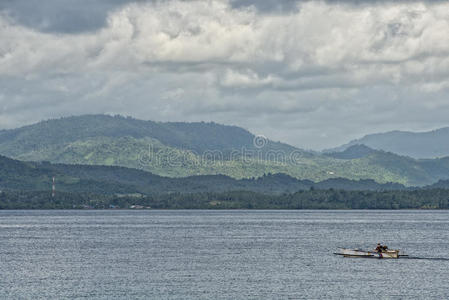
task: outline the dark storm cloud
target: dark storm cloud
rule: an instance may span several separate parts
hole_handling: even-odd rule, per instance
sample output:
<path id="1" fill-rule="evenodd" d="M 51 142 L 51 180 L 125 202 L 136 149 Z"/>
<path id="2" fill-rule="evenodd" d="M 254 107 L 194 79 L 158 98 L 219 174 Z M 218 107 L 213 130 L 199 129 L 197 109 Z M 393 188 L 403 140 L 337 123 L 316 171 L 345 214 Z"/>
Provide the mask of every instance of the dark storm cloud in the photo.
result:
<path id="1" fill-rule="evenodd" d="M 96 1 L 86 0 L 3 0 L 0 3 L 0 10 L 18 23 L 27 27 L 44 32 L 63 33 L 73 34 L 98 30 L 106 25 L 106 19 L 109 13 L 127 4 L 134 3 L 145 3 L 166 2 L 171 0 L 103 0 Z M 269 0 L 231 0 L 230 2 L 233 8 L 238 9 L 249 7 L 254 7 L 259 13 L 273 13 L 277 14 L 290 13 L 297 11 L 298 3 L 307 2 L 307 0 L 281 0 L 277 1 Z M 371 4 L 377 2 L 390 2 L 385 0 L 328 0 L 327 3 L 337 3 L 355 5 Z M 405 2 L 416 2 L 416 0 L 402 0 Z M 428 1 L 431 2 L 436 2 L 444 0 Z"/>
<path id="2" fill-rule="evenodd" d="M 124 5 L 132 3 L 158 3 L 171 1 L 173 0 L 100 0 L 96 1 L 88 0 L 2 0 L 0 3 L 0 10 L 7 15 L 20 24 L 43 32 L 66 33 L 79 33 L 97 30 L 105 26 L 107 17 L 110 12 L 120 8 Z M 233 8 L 238 9 L 249 7 L 254 7 L 259 13 L 273 13 L 277 14 L 290 13 L 294 13 L 297 9 L 298 3 L 307 2 L 306 0 L 231 0 L 230 2 Z M 329 3 L 338 3 L 354 5 L 358 5 L 371 4 L 377 2 L 390 2 L 383 0 L 328 0 Z M 417 2 L 414 0 L 402 0 L 405 2 Z M 442 0 L 436 0 L 430 2 L 444 1 Z"/>
<path id="3" fill-rule="evenodd" d="M 125 4 L 137 1 L 123 0 L 103 0 L 99 1 L 85 0 L 1 0 L 0 3 L 0 10 L 20 24 L 44 32 L 71 33 L 76 33 L 97 30 L 105 25 L 107 14 Z"/>
<path id="4" fill-rule="evenodd" d="M 154 0 L 100 0 L 98 1 L 86 0 L 3 0 L 0 3 L 0 10 L 20 24 L 43 32 L 68 33 L 78 33 L 82 32 L 93 31 L 105 26 L 108 13 L 119 8 L 124 5 L 132 3 L 144 3 L 165 2 Z M 278 13 L 295 11 L 298 0 L 283 0 L 279 1 L 263 0 L 233 0 L 231 3 L 233 7 L 237 9 L 251 6 L 257 9 L 261 12 L 271 12 Z"/>
<path id="5" fill-rule="evenodd" d="M 132 3 L 145 3 L 166 2 L 171 0 L 101 0 L 97 1 L 87 0 L 2 0 L 0 3 L 0 10 L 20 24 L 43 32 L 66 33 L 78 33 L 98 30 L 106 24 L 106 19 L 108 14 L 124 5 Z M 264 0 L 235 0 L 230 3 L 237 9 L 244 7 L 252 6 L 263 12 L 288 12 L 295 9 L 297 0 L 268 1 Z"/>

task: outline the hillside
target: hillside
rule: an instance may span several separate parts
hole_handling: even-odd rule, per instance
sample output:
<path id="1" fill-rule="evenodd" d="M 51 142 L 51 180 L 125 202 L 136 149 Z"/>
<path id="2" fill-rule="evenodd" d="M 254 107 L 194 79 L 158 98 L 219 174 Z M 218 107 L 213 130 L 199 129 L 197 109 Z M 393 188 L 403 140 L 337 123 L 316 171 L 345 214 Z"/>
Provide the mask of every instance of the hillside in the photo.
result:
<path id="1" fill-rule="evenodd" d="M 299 180 L 284 174 L 269 174 L 258 178 L 244 179 L 237 180 L 223 175 L 208 175 L 179 178 L 163 177 L 139 170 L 121 167 L 105 166 L 71 165 L 31 162 L 23 162 L 0 156 L 0 190 L 41 191 L 46 191 L 50 192 L 52 184 L 52 178 L 56 177 L 57 192 L 67 192 L 105 194 L 131 194 L 135 193 L 146 194 L 186 193 L 209 192 L 250 191 L 272 194 L 291 193 L 301 190 L 307 190 L 311 188 L 322 189 L 361 190 L 393 190 L 404 189 L 404 186 L 397 184 L 378 184 L 371 180 L 359 181 L 353 181 L 345 179 L 334 179 L 316 183 L 306 180 Z"/>
<path id="2" fill-rule="evenodd" d="M 358 145 L 352 145 L 340 152 L 335 152 L 325 153 L 327 156 L 339 159 L 356 159 L 365 157 L 376 152 L 375 150 L 364 145 L 356 144 Z"/>
<path id="3" fill-rule="evenodd" d="M 364 146 L 354 146 L 341 153 L 321 154 L 312 153 L 281 143 L 257 137 L 242 128 L 211 123 L 167 123 L 137 120 L 129 117 L 98 115 L 86 115 L 50 120 L 15 129 L 0 131 L 0 154 L 23 161 L 47 161 L 52 163 L 69 164 L 116 166 L 138 169 L 158 175 L 176 178 L 181 177 L 219 174 L 238 179 L 247 179 L 267 174 L 283 173 L 300 180 L 322 181 L 335 178 L 346 178 L 352 180 L 362 180 L 371 179 L 381 183 L 394 182 L 410 186 L 431 184 L 440 180 L 449 179 L 449 165 L 446 159 L 418 160 L 382 151 L 377 151 Z"/>
<path id="4" fill-rule="evenodd" d="M 367 135 L 359 139 L 350 142 L 337 148 L 327 150 L 324 152 L 340 152 L 354 145 L 364 145 L 374 149 L 392 152 L 400 155 L 409 156 L 415 158 L 432 158 L 449 156 L 449 127 L 426 132 L 416 132 L 394 131 L 383 133 L 373 134 Z"/>
<path id="5" fill-rule="evenodd" d="M 129 117 L 102 115 L 85 115 L 79 116 L 48 120 L 32 125 L 10 130 L 0 130 L 0 141 L 2 154 L 12 156 L 19 152 L 23 155 L 32 157 L 51 144 L 55 148 L 74 143 L 78 141 L 94 141 L 101 137 L 107 142 L 113 141 L 118 138 L 127 137 L 139 141 L 143 139 L 146 142 L 152 141 L 169 147 L 191 151 L 198 154 L 202 154 L 206 151 L 217 150 L 229 155 L 232 150 L 243 148 L 249 151 L 258 149 L 253 144 L 254 135 L 240 127 L 201 122 L 192 123 L 170 122 L 158 122 L 138 120 Z M 299 150 L 291 146 L 271 141 L 259 149 L 264 151 L 273 150 L 281 150 L 288 153 L 294 150 Z"/>
<path id="6" fill-rule="evenodd" d="M 255 136 L 242 128 L 211 123 L 166 123 L 138 120 L 127 117 L 100 115 L 85 115 L 44 121 L 36 124 L 15 129 L 0 131 L 0 154 L 25 161 L 48 161 L 61 163 L 122 166 L 140 169 L 164 176 L 181 177 L 192 175 L 223 174 L 238 178 L 244 178 L 262 175 L 269 172 L 278 173 L 286 170 L 285 162 L 292 152 L 306 161 L 314 155 L 288 145 L 263 139 L 255 145 Z M 289 171 L 295 177 L 301 176 L 301 171 Z"/>

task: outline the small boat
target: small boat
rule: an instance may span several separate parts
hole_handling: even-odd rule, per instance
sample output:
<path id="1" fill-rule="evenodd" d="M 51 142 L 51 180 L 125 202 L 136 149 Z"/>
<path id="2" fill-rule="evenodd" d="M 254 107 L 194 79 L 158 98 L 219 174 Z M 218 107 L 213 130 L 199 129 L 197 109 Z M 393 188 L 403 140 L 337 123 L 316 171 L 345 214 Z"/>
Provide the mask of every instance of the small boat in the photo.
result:
<path id="1" fill-rule="evenodd" d="M 400 250 L 387 249 L 385 250 L 379 251 L 375 250 L 371 251 L 367 250 L 355 249 L 339 248 L 340 251 L 333 254 L 340 255 L 346 257 L 350 257 L 371 258 L 392 258 L 396 259 L 402 256 L 408 256 L 406 255 L 401 255 L 399 254 Z"/>

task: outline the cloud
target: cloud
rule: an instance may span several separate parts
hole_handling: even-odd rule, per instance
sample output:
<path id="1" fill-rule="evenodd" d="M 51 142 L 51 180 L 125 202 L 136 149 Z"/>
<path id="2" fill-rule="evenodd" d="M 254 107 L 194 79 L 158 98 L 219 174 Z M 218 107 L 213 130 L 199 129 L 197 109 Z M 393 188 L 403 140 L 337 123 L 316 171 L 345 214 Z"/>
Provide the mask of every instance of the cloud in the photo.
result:
<path id="1" fill-rule="evenodd" d="M 74 1 L 70 0 L 2 0 L 0 3 L 0 10 L 4 15 L 8 15 L 13 22 L 32 29 L 50 33 L 76 33 L 94 31 L 106 25 L 107 14 L 131 2 L 130 0 L 103 0 L 99 1 L 81 0 Z"/>
<path id="2" fill-rule="evenodd" d="M 341 1 L 337 2 L 257 1 L 150 1 L 132 2 L 111 0 L 93 4 L 89 1 L 72 2 L 46 0 L 33 18 L 26 19 L 31 6 L 21 1 L 5 1 L 0 7 L 0 126 L 11 127 L 49 117 L 73 114 L 106 112 L 127 114 L 146 119 L 165 120 L 210 120 L 243 126 L 257 132 L 307 148 L 322 148 L 345 142 L 365 133 L 394 129 L 428 129 L 446 124 L 449 59 L 449 4 L 442 2 L 385 2 Z"/>

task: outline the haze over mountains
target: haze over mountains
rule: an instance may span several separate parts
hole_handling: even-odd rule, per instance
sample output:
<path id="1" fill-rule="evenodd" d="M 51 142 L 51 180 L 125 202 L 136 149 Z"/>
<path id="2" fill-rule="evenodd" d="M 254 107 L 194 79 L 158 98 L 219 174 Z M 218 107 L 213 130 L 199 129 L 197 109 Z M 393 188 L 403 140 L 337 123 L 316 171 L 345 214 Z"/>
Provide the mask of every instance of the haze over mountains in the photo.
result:
<path id="1" fill-rule="evenodd" d="M 426 132 L 417 132 L 395 131 L 367 135 L 359 139 L 354 140 L 346 144 L 339 147 L 327 150 L 324 152 L 339 152 L 355 145 L 364 145 L 374 149 L 387 151 L 402 155 L 409 156 L 415 158 L 432 158 L 449 156 L 449 127 Z"/>
<path id="2" fill-rule="evenodd" d="M 355 144 L 344 148 L 343 152 L 323 154 L 308 152 L 283 143 L 275 142 L 256 136 L 244 129 L 234 126 L 227 126 L 214 123 L 167 123 L 137 120 L 129 117 L 101 115 L 84 115 L 45 121 L 16 129 L 0 131 L 0 154 L 12 158 L 25 161 L 46 161 L 62 164 L 72 164 L 118 166 L 143 170 L 160 176 L 177 177 L 204 175 L 224 175 L 237 179 L 248 179 L 270 174 L 282 173 L 297 179 L 318 182 L 338 178 L 345 178 L 350 180 L 371 179 L 379 183 L 393 182 L 409 186 L 422 186 L 432 184 L 440 180 L 449 179 L 449 158 L 427 159 L 416 159 Z"/>

